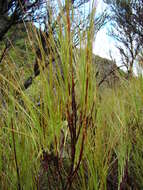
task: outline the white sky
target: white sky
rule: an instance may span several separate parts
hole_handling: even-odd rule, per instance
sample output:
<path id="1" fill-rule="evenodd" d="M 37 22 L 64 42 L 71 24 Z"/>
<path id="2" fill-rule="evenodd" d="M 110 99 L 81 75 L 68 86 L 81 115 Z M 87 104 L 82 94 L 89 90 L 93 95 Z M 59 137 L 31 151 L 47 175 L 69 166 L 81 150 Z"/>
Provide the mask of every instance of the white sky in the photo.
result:
<path id="1" fill-rule="evenodd" d="M 109 37 L 108 33 L 108 29 L 110 25 L 108 24 L 106 24 L 97 34 L 95 40 L 93 44 L 93 53 L 102 57 L 105 58 L 111 59 L 110 55 L 112 55 L 112 57 L 116 62 L 116 63 L 118 66 L 122 64 L 121 61 L 121 57 L 117 48 L 116 47 L 116 43 L 114 39 L 110 37 Z M 97 0 L 98 2 L 97 13 L 100 13 L 105 10 L 106 7 L 104 3 L 103 4 L 103 0 Z M 134 65 L 134 74 L 138 75 L 137 74 L 137 65 Z M 123 68 L 122 68 L 123 70 L 125 69 Z"/>
<path id="2" fill-rule="evenodd" d="M 115 46 L 115 41 L 110 37 L 109 37 L 107 33 L 108 33 L 108 25 L 105 26 L 98 32 L 93 45 L 93 51 L 95 54 L 105 58 L 111 59 L 110 55 L 110 51 L 113 58 L 113 60 L 114 58 L 119 65 L 120 60 L 120 56 L 118 51 Z M 105 5 L 102 0 L 98 0 L 98 3 L 97 12 L 101 13 L 106 7 L 105 6 Z"/>

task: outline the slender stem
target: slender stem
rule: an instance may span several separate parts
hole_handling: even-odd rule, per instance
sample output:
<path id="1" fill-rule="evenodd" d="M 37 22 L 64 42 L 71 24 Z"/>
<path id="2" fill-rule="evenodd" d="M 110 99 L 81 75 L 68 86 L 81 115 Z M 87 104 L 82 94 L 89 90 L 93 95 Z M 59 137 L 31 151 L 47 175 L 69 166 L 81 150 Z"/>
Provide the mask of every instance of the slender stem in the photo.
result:
<path id="1" fill-rule="evenodd" d="M 12 133 L 13 146 L 14 150 L 14 156 L 16 168 L 17 176 L 17 189 L 19 190 L 23 189 L 21 187 L 20 179 L 20 175 L 18 163 L 17 159 L 16 148 L 15 137 L 14 133 L 13 120 L 11 121 Z"/>

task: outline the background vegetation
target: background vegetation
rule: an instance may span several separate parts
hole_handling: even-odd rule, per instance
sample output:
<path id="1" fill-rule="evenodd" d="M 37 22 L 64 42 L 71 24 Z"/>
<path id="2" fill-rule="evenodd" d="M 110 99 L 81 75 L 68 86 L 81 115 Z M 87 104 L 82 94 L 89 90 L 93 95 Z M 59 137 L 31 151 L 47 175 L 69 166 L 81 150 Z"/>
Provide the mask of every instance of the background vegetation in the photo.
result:
<path id="1" fill-rule="evenodd" d="M 143 123 L 143 79 L 140 67 L 140 74 L 136 77 L 133 75 L 129 78 L 130 72 L 125 73 L 117 66 L 115 62 L 101 58 L 92 54 L 92 43 L 94 39 L 94 35 L 103 23 L 99 22 L 99 26 L 95 26 L 95 18 L 96 8 L 93 4 L 88 17 L 88 27 L 82 29 L 73 27 L 75 11 L 71 5 L 67 4 L 59 22 L 55 26 L 56 34 L 49 29 L 47 33 L 37 28 L 31 24 L 21 24 L 11 27 L 0 42 L 0 51 L 1 55 L 0 70 L 0 189 L 8 190 L 11 189 L 25 190 L 36 189 L 42 190 L 49 189 L 68 190 L 66 189 L 96 190 L 105 189 L 109 190 L 143 189 L 143 162 L 142 158 L 143 152 L 143 131 L 142 127 Z M 75 38 L 78 31 L 78 45 Z"/>

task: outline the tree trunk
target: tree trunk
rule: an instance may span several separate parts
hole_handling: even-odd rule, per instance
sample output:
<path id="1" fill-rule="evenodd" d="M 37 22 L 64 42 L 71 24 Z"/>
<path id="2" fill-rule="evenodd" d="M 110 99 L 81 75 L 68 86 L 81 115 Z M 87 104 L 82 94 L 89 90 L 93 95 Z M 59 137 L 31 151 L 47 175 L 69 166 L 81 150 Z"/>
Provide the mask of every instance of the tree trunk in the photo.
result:
<path id="1" fill-rule="evenodd" d="M 8 18 L 8 10 L 7 12 L 8 4 L 8 0 L 0 0 L 0 42 L 2 40 L 4 36 L 7 32 L 9 29 L 11 25 L 10 23 L 11 23 L 9 19 Z"/>
<path id="2" fill-rule="evenodd" d="M 128 72 L 128 78 L 132 78 L 133 76 L 133 64 L 130 64 L 130 66 Z"/>
<path id="3" fill-rule="evenodd" d="M 11 25 L 11 24 L 7 17 L 2 15 L 0 15 L 0 42 L 2 40 L 4 36 L 7 32 L 9 29 Z"/>

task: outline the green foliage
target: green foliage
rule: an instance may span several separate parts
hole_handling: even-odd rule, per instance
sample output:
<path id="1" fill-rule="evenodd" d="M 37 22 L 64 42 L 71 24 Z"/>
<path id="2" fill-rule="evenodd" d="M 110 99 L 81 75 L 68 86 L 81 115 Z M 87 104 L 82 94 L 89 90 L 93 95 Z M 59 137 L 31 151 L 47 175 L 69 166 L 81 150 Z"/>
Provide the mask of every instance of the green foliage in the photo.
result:
<path id="1" fill-rule="evenodd" d="M 0 88 L 1 92 L 0 105 L 0 189 L 24 189 L 28 190 L 33 189 L 83 189 L 87 190 L 112 189 L 143 189 L 143 177 L 142 168 L 143 164 L 142 157 L 142 141 L 143 133 L 142 129 L 143 119 L 143 80 L 142 76 L 127 81 L 122 76 L 120 83 L 116 84 L 115 88 L 103 88 L 101 92 L 97 86 L 97 82 L 95 72 L 96 68 L 92 61 L 98 62 L 100 61 L 101 71 L 103 67 L 106 74 L 112 62 L 92 55 L 92 26 L 87 32 L 87 42 L 84 50 L 80 47 L 79 52 L 71 46 L 73 45 L 66 27 L 67 22 L 65 20 L 64 36 L 59 31 L 58 36 L 60 46 L 59 53 L 61 62 L 59 67 L 59 60 L 55 54 L 55 64 L 50 63 L 46 70 L 42 67 L 45 63 L 45 53 L 41 50 L 43 59 L 39 60 L 40 74 L 28 90 L 23 90 L 21 85 L 24 77 L 19 73 L 22 66 L 25 75 L 29 76 L 33 72 L 27 71 L 27 65 L 23 65 L 25 61 L 30 61 L 30 68 L 33 54 L 29 55 L 28 48 L 34 51 L 33 42 L 32 46 L 28 40 L 23 48 L 23 39 L 18 40 L 13 48 L 9 52 L 3 61 L 4 65 L 0 74 Z M 38 33 L 34 33 L 36 39 Z M 50 35 L 51 44 L 53 39 Z M 39 100 L 39 106 L 36 105 Z M 25 51 L 23 55 L 21 51 Z M 80 33 L 82 39 L 82 33 Z"/>
<path id="2" fill-rule="evenodd" d="M 17 27 L 12 27 L 9 31 L 6 36 L 6 40 L 1 43 L 0 46 L 0 55 L 2 55 L 6 43 L 9 43 L 8 50 L 7 50 L 4 58 L 0 67 L 0 68 L 3 73 L 8 71 L 7 70 L 8 66 L 9 68 L 9 64 L 12 64 L 13 66 L 13 70 L 16 70 L 17 74 L 18 77 L 19 75 L 19 79 L 21 83 L 21 86 L 25 79 L 26 80 L 28 76 L 32 74 L 33 70 L 33 63 L 35 58 L 34 54 L 34 50 L 33 50 L 29 40 L 30 30 L 28 32 L 29 25 L 27 26 L 22 24 L 20 25 L 15 26 Z"/>

